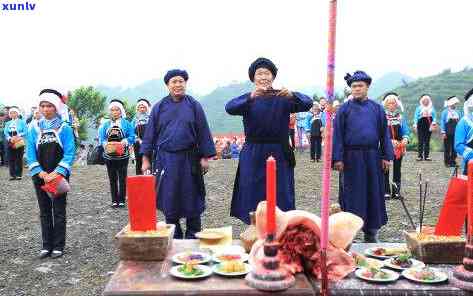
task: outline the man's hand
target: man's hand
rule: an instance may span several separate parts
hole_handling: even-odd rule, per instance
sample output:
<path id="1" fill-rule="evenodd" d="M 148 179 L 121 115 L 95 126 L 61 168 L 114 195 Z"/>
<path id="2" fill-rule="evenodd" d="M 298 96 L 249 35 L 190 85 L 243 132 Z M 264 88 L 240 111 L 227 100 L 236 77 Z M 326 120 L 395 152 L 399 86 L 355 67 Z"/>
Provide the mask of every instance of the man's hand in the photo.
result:
<path id="1" fill-rule="evenodd" d="M 208 172 L 209 168 L 209 163 L 208 158 L 201 158 L 200 162 L 202 169 L 202 174 L 206 174 Z"/>
<path id="2" fill-rule="evenodd" d="M 383 171 L 387 172 L 387 170 L 388 172 L 391 164 L 391 161 L 387 160 L 382 160 L 382 165 Z"/>
<path id="3" fill-rule="evenodd" d="M 141 169 L 143 173 L 144 174 L 146 175 L 151 174 L 151 164 L 149 159 L 148 156 L 144 155 L 143 156 L 142 161 L 142 165 Z"/>
<path id="4" fill-rule="evenodd" d="M 408 144 L 408 139 L 407 138 L 403 138 L 402 141 L 402 142 L 406 147 Z"/>
<path id="5" fill-rule="evenodd" d="M 261 88 L 257 88 L 251 92 L 250 97 L 251 99 L 255 99 L 256 97 L 264 95 L 265 89 Z"/>
<path id="6" fill-rule="evenodd" d="M 293 98 L 293 93 L 286 88 L 282 88 L 277 95 L 278 96 L 290 98 Z"/>
<path id="7" fill-rule="evenodd" d="M 334 163 L 334 169 L 340 172 L 342 172 L 344 169 L 344 163 L 342 161 L 338 161 Z"/>
<path id="8" fill-rule="evenodd" d="M 447 137 L 446 133 L 442 133 L 442 139 L 445 139 L 443 140 L 447 139 Z"/>

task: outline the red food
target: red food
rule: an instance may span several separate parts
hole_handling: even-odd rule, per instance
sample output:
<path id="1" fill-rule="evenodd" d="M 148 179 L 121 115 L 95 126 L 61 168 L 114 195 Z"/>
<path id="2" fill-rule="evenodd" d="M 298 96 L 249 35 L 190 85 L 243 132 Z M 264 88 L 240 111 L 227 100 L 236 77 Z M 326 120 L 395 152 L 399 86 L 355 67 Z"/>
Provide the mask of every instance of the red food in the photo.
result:
<path id="1" fill-rule="evenodd" d="M 280 249 L 278 255 L 281 261 L 282 266 L 286 267 L 292 273 L 302 272 L 303 270 L 310 271 L 316 278 L 321 279 L 320 236 L 320 218 L 313 214 L 303 211 L 290 211 L 286 213 L 277 210 L 276 215 L 277 226 L 276 237 L 280 244 Z M 327 264 L 328 278 L 331 280 L 337 280 L 343 278 L 355 269 L 355 264 L 354 259 L 341 248 L 337 248 L 330 242 L 327 249 Z M 263 257 L 263 247 L 264 240 L 260 239 L 254 245 L 250 255 L 250 263 L 254 265 Z M 260 224 L 257 219 L 257 228 L 262 229 Z M 257 216 L 262 214 L 257 212 Z M 265 221 L 261 218 L 259 221 Z"/>

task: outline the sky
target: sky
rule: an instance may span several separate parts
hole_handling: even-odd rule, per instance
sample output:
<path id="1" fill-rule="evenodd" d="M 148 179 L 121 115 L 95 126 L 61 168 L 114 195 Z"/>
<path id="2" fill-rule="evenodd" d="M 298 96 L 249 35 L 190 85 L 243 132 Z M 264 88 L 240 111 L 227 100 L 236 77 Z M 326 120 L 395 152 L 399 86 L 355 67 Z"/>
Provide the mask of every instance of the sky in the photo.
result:
<path id="1" fill-rule="evenodd" d="M 171 1 L 149 0 L 27 0 L 37 5 L 33 11 L 0 11 L 0 103 L 24 106 L 32 106 L 41 88 L 55 88 L 63 92 L 83 85 L 134 86 L 151 79 L 161 79 L 167 70 L 173 68 L 186 68 L 190 75 L 189 88 L 202 95 L 233 81 L 244 81 L 248 79 L 248 66 L 257 57 L 264 56 L 273 60 L 280 70 L 274 86 L 293 88 L 325 85 L 326 73 L 328 14 L 328 0 L 294 0 L 290 1 L 264 0 L 191 0 Z M 447 68 L 456 71 L 473 64 L 473 41 L 471 37 L 473 0 L 434 1 L 430 0 L 338 0 L 336 68 L 336 85 L 342 86 L 344 73 L 363 69 L 375 78 L 393 70 L 415 77 L 434 75 Z M 0 0 L 0 3 L 23 3 L 27 1 Z"/>

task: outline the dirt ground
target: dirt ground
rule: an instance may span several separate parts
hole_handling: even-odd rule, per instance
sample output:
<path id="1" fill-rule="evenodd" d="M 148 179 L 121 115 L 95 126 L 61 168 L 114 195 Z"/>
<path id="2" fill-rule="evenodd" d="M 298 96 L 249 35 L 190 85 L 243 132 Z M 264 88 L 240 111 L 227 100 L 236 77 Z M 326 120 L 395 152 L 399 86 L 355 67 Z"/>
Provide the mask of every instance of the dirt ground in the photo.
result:
<path id="1" fill-rule="evenodd" d="M 68 196 L 67 217 L 67 240 L 65 254 L 62 258 L 39 260 L 36 256 L 40 248 L 40 228 L 37 203 L 30 177 L 26 177 L 21 181 L 8 181 L 8 170 L 4 167 L 0 168 L 0 219 L 2 226 L 0 245 L 0 295 L 100 295 L 118 262 L 117 250 L 114 243 L 114 236 L 127 222 L 127 209 L 110 209 L 111 201 L 105 168 L 101 166 L 75 167 L 71 181 L 73 192 Z M 417 172 L 420 167 L 425 178 L 429 179 L 431 184 L 425 212 L 425 224 L 435 223 L 452 170 L 444 167 L 441 153 L 433 153 L 433 162 L 416 162 L 414 153 L 407 156 L 403 164 L 403 190 L 407 204 L 415 220 L 418 220 L 418 193 Z M 207 209 L 203 218 L 204 227 L 217 227 L 227 225 L 233 225 L 235 239 L 245 227 L 241 222 L 229 217 L 229 211 L 234 177 L 237 165 L 233 160 L 211 162 L 211 171 L 206 175 L 207 191 Z M 312 163 L 308 161 L 308 154 L 298 155 L 298 163 L 295 171 L 297 208 L 319 213 L 320 209 L 321 181 L 321 163 Z M 384 241 L 403 241 L 402 232 L 410 226 L 398 200 L 389 200 L 387 204 L 389 219 L 388 225 L 382 229 L 380 239 Z M 336 202 L 338 191 L 338 177 L 333 173 L 332 184 L 332 200 Z M 135 170 L 130 164 L 130 175 Z"/>

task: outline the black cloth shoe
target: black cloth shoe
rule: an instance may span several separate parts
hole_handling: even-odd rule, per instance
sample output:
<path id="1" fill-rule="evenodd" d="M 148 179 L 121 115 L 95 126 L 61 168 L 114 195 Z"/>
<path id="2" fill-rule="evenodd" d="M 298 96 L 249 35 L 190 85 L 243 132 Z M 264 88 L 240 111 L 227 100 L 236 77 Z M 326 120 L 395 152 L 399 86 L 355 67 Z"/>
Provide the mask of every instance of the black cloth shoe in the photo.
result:
<path id="1" fill-rule="evenodd" d="M 10 177 L 9 180 L 10 181 L 16 180 L 16 177 Z"/>
<path id="2" fill-rule="evenodd" d="M 20 177 L 16 177 L 16 180 L 22 180 L 22 179 L 21 175 Z"/>
<path id="3" fill-rule="evenodd" d="M 427 161 L 431 161 L 433 160 L 429 157 L 427 157 L 423 160 Z"/>
<path id="4" fill-rule="evenodd" d="M 111 207 L 113 208 L 117 208 L 118 207 L 118 203 L 114 202 L 112 202 Z"/>
<path id="5" fill-rule="evenodd" d="M 56 259 L 63 256 L 63 252 L 62 251 L 54 250 L 53 250 L 51 254 L 51 258 Z"/>
<path id="6" fill-rule="evenodd" d="M 415 160 L 418 161 L 423 161 L 423 158 L 421 157 L 419 157 Z"/>
<path id="7" fill-rule="evenodd" d="M 42 249 L 39 254 L 38 257 L 38 259 L 43 259 L 50 256 L 51 255 L 51 251 L 44 249 Z"/>

